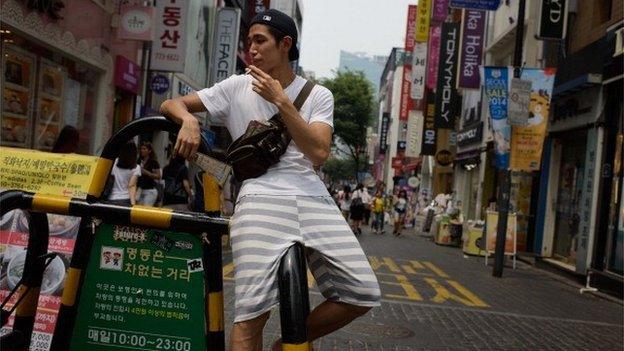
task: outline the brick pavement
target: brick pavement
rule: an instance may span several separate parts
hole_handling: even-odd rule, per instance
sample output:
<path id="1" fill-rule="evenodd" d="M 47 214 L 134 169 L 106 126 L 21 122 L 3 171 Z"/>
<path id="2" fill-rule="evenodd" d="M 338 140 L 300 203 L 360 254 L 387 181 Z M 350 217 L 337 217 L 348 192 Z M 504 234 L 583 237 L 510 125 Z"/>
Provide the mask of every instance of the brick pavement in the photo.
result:
<path id="1" fill-rule="evenodd" d="M 501 280 L 491 276 L 491 266 L 486 267 L 482 257 L 465 257 L 460 249 L 435 245 L 427 239 L 412 232 L 397 238 L 390 235 L 376 236 L 365 230 L 359 239 L 365 252 L 373 264 L 382 289 L 382 305 L 340 331 L 316 341 L 314 350 L 581 350 L 623 350 L 624 318 L 622 305 L 588 294 L 580 295 L 576 283 L 554 278 L 551 274 L 519 262 L 516 270 L 506 267 Z M 265 329 L 265 350 L 279 334 L 279 315 L 275 310 Z M 228 298 L 233 292 L 231 274 L 225 281 L 226 307 L 226 330 L 232 320 L 233 300 Z M 311 293 L 311 306 L 317 305 L 323 298 L 313 286 Z M 226 250 L 225 263 L 230 259 Z"/>

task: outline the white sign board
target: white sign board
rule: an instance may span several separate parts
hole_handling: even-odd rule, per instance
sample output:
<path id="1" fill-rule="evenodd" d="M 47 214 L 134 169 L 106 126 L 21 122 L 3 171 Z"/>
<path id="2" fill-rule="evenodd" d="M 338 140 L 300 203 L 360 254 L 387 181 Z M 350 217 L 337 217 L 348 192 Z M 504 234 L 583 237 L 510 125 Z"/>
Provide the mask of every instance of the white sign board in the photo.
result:
<path id="1" fill-rule="evenodd" d="M 155 30 L 155 35 L 152 44 L 152 50 L 150 62 L 150 69 L 158 71 L 177 72 L 183 72 L 186 52 L 186 20 L 188 16 L 188 6 L 179 1 L 173 0 L 160 0 L 156 3 Z"/>
<path id="2" fill-rule="evenodd" d="M 210 81 L 211 85 L 219 82 L 234 74 L 236 66 L 236 58 L 239 38 L 240 18 L 240 9 L 230 8 L 225 7 L 218 10 L 216 22 L 215 34 L 213 42 L 212 63 Z"/>
<path id="3" fill-rule="evenodd" d="M 529 115 L 530 93 L 531 95 L 532 82 L 529 80 L 522 80 L 518 78 L 512 78 L 511 80 L 508 103 L 508 123 L 513 126 L 526 126 L 528 123 Z"/>
<path id="4" fill-rule="evenodd" d="M 408 118 L 407 129 L 405 157 L 416 157 L 420 156 L 421 151 L 423 127 L 424 119 L 421 111 L 410 111 Z"/>
<path id="5" fill-rule="evenodd" d="M 423 99 L 424 95 L 425 87 L 426 65 L 427 53 L 427 43 L 416 42 L 414 48 L 412 58 L 412 73 L 411 80 L 412 84 L 411 91 L 411 98 L 418 100 Z"/>

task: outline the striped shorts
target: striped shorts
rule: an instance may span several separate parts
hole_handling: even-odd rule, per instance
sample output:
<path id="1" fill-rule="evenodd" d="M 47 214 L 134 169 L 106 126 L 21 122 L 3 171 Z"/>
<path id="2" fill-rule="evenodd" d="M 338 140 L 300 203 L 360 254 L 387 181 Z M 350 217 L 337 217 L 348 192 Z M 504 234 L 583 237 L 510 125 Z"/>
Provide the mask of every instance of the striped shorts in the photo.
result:
<path id="1" fill-rule="evenodd" d="M 290 246 L 298 242 L 306 247 L 308 267 L 312 273 L 319 289 L 326 299 L 361 306 L 372 307 L 380 305 L 380 289 L 376 278 L 366 257 L 352 231 L 331 197 L 317 196 L 283 196 L 249 195 L 239 199 L 231 223 L 230 233 L 235 275 L 235 322 L 250 320 L 270 310 L 279 303 L 277 274 L 280 260 Z"/>

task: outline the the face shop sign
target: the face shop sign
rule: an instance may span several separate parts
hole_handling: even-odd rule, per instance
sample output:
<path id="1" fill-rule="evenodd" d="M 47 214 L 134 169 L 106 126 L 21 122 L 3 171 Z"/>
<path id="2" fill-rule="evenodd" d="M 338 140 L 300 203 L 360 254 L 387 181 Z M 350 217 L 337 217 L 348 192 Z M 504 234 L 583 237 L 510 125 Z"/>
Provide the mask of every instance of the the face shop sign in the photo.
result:
<path id="1" fill-rule="evenodd" d="M 239 10 L 231 8 L 223 8 L 219 10 L 217 17 L 217 29 L 215 34 L 215 38 L 213 52 L 216 59 L 212 68 L 212 75 L 211 79 L 212 83 L 217 83 L 227 78 L 234 73 L 236 62 L 236 51 L 238 43 L 239 25 Z"/>
<path id="2" fill-rule="evenodd" d="M 458 146 L 464 146 L 479 142 L 482 140 L 482 136 L 483 130 L 482 131 L 483 122 L 479 122 L 479 123 L 471 127 L 466 128 L 463 130 L 457 133 L 457 142 Z"/>

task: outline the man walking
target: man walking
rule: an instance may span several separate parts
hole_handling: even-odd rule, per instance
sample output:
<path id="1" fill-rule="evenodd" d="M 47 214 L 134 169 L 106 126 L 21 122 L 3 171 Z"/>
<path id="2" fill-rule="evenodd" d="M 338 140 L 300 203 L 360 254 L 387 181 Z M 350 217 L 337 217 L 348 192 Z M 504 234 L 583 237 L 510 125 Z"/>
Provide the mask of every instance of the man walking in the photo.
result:
<path id="1" fill-rule="evenodd" d="M 242 185 L 231 222 L 231 241 L 235 272 L 235 317 L 230 339 L 230 350 L 262 350 L 262 331 L 269 316 L 269 311 L 278 304 L 277 272 L 280 259 L 287 249 L 298 242 L 306 247 L 308 263 L 319 288 L 326 299 L 311 312 L 307 320 L 308 336 L 310 341 L 339 329 L 380 303 L 380 292 L 376 278 L 359 244 L 347 223 L 313 168 L 324 163 L 330 152 L 333 123 L 333 95 L 326 88 L 316 85 L 299 112 L 292 103 L 307 81 L 294 73 L 289 62 L 298 59 L 299 53 L 296 45 L 298 34 L 293 20 L 279 11 L 272 9 L 254 16 L 247 38 L 253 63 L 247 70 L 248 74 L 233 76 L 211 87 L 189 95 L 164 102 L 161 107 L 161 113 L 182 125 L 175 146 L 175 152 L 187 158 L 192 157 L 200 144 L 199 125 L 192 112 L 208 111 L 210 117 L 223 121 L 234 139 L 242 135 L 252 119 L 267 119 L 279 112 L 293 140 L 278 163 L 260 177 L 246 180 Z M 280 348 L 277 340 L 275 348 Z"/>

